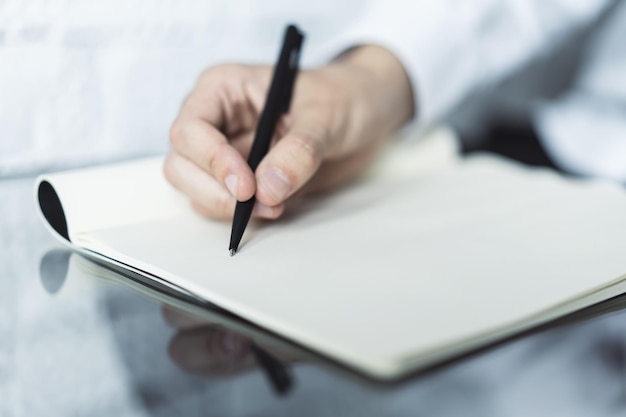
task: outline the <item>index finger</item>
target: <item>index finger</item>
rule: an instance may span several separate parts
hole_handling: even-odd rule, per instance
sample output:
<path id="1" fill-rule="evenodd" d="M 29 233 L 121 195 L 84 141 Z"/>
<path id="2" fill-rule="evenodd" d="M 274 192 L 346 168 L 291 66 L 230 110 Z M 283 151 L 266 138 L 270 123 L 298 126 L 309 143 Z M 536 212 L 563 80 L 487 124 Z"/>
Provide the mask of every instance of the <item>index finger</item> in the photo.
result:
<path id="1" fill-rule="evenodd" d="M 235 198 L 240 201 L 246 201 L 252 197 L 256 190 L 256 182 L 251 169 L 240 153 L 232 146 L 228 142 L 225 136 L 217 129 L 206 121 L 195 118 L 189 118 L 181 117 L 173 123 L 170 133 L 170 139 L 173 150 L 186 158 L 215 178 L 220 184 L 224 185 Z"/>

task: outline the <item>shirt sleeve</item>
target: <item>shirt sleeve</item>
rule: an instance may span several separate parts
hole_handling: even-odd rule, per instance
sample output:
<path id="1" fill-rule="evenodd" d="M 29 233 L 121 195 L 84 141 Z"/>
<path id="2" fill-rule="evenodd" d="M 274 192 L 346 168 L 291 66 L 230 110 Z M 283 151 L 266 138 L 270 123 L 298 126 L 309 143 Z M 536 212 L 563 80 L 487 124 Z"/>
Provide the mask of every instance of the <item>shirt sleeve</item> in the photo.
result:
<path id="1" fill-rule="evenodd" d="M 572 31 L 592 21 L 609 4 L 609 0 L 589 0 L 584 2 L 567 0 L 417 0 L 410 1 L 395 0 L 369 2 L 360 18 L 323 49 L 327 58 L 351 47 L 367 44 L 375 44 L 387 48 L 402 62 L 412 84 L 418 126 L 427 126 L 441 118 L 470 91 L 498 81 L 534 57 L 547 52 Z"/>
<path id="2" fill-rule="evenodd" d="M 577 78 L 568 92 L 556 98 L 538 103 L 534 110 L 533 121 L 547 151 L 559 166 L 569 172 L 582 176 L 600 177 L 626 184 L 626 89 L 624 75 L 626 71 L 626 49 L 623 44 L 626 39 L 626 2 L 620 2 L 590 39 L 584 52 L 584 61 L 577 73 Z"/>

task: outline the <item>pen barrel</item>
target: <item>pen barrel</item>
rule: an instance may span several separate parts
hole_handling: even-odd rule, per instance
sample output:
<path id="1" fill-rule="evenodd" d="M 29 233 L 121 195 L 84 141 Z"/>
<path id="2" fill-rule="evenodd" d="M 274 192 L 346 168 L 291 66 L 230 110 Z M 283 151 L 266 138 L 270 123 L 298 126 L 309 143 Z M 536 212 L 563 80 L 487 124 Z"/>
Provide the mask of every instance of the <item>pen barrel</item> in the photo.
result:
<path id="1" fill-rule="evenodd" d="M 297 74 L 301 47 L 303 39 L 303 35 L 294 25 L 290 25 L 286 30 L 283 43 L 277 64 L 274 69 L 271 83 L 264 107 L 259 119 L 248 162 L 254 172 L 268 151 L 280 115 L 288 111 L 291 99 L 293 88 Z"/>
<path id="2" fill-rule="evenodd" d="M 266 101 L 258 123 L 248 160 L 251 170 L 256 171 L 257 167 L 268 151 L 281 113 L 286 113 L 290 105 L 294 82 L 297 75 L 301 47 L 304 36 L 295 26 L 291 25 L 286 30 L 278 61 L 275 67 Z M 230 245 L 229 249 L 232 256 L 236 252 L 253 210 L 255 202 L 255 197 L 245 202 L 237 202 L 233 220 Z"/>
<path id="3" fill-rule="evenodd" d="M 252 213 L 256 200 L 254 196 L 250 200 L 243 202 L 237 202 L 233 219 L 229 249 L 237 249 L 239 245 Z"/>

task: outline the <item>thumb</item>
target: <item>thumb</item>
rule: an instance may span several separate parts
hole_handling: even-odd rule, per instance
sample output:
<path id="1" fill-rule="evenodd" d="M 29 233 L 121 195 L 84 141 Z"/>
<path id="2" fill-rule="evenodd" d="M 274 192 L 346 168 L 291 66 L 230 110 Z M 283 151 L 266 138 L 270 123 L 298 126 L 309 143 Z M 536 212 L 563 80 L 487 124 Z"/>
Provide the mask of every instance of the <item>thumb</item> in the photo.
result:
<path id="1" fill-rule="evenodd" d="M 259 202 L 267 206 L 272 207 L 282 203 L 290 196 L 298 190 L 315 174 L 322 162 L 327 152 L 329 142 L 327 133 L 312 120 L 308 121 L 301 120 L 292 127 L 283 138 L 279 140 L 262 161 L 256 171 L 257 188 L 256 197 Z"/>

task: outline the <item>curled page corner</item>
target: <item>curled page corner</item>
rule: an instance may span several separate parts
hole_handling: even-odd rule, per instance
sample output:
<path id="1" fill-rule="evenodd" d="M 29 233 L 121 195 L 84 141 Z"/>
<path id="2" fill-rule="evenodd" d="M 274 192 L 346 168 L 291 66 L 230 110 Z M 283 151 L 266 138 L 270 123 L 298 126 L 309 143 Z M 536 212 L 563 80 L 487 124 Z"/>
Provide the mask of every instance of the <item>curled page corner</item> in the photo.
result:
<path id="1" fill-rule="evenodd" d="M 65 243 L 70 243 L 67 220 L 65 214 L 61 201 L 55 189 L 51 183 L 44 178 L 40 178 L 37 182 L 38 184 L 36 189 L 38 206 L 38 211 L 44 222 L 57 238 L 59 238 Z"/>
<path id="2" fill-rule="evenodd" d="M 88 167 L 40 176 L 35 184 L 35 200 L 43 223 L 59 239 L 74 246 L 83 237 L 96 230 L 107 229 L 178 216 L 189 216 L 193 211 L 186 198 L 168 183 L 162 173 L 163 157 L 159 156 L 129 161 L 124 161 L 109 165 Z"/>

